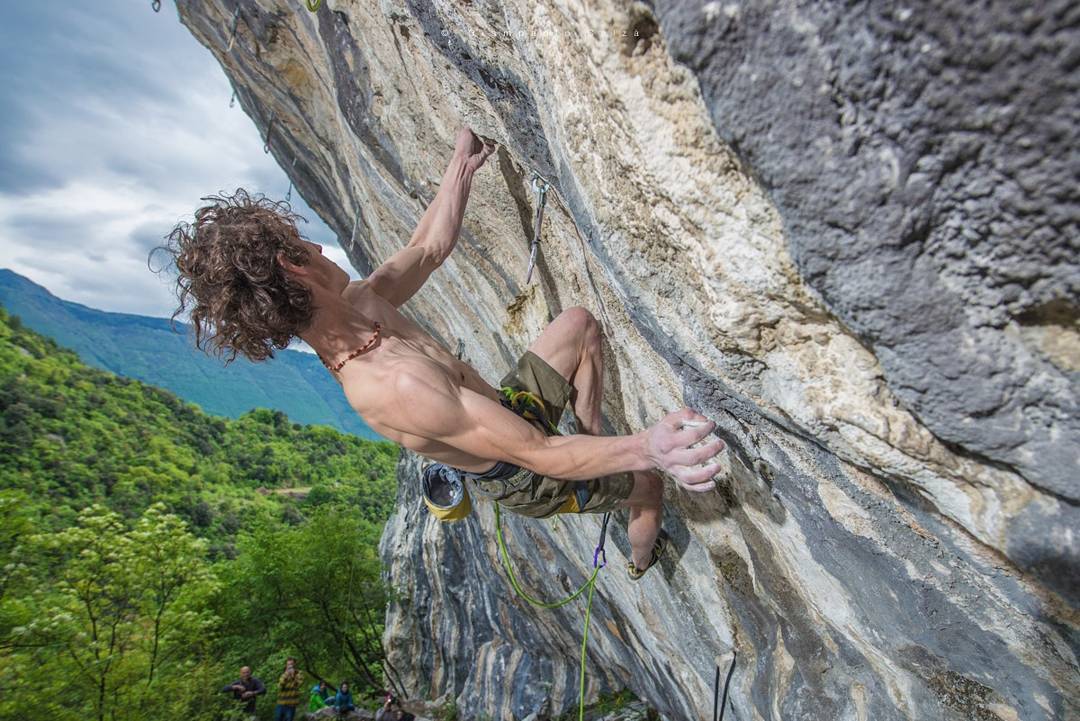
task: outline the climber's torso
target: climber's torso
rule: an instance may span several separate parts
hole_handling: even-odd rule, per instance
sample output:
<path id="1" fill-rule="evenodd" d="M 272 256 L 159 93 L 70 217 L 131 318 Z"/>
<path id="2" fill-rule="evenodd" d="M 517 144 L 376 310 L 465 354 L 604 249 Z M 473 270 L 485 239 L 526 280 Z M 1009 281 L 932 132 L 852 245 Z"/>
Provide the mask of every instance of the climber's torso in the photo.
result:
<path id="1" fill-rule="evenodd" d="M 404 364 L 414 368 L 421 363 L 426 373 L 444 377 L 456 388 L 466 388 L 498 402 L 501 394 L 483 379 L 475 369 L 453 355 L 419 326 L 400 313 L 396 307 L 372 291 L 364 281 L 350 285 L 342 294 L 363 314 L 381 324 L 380 339 L 372 349 L 347 362 L 336 375 L 350 404 L 377 433 L 426 457 L 469 471 L 481 472 L 491 467 L 496 459 L 486 459 L 467 454 L 443 443 L 396 430 L 394 420 L 404 413 L 423 413 L 424 398 L 416 398 L 406 407 L 377 401 L 386 395 L 381 390 L 393 386 L 394 376 Z M 367 339 L 357 337 L 357 346 Z"/>

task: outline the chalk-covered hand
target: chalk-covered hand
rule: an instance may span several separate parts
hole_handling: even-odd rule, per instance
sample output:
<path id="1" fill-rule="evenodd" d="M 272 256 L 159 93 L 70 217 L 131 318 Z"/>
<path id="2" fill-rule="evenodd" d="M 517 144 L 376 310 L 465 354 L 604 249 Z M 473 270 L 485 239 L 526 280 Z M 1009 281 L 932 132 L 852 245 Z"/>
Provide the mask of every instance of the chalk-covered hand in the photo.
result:
<path id="1" fill-rule="evenodd" d="M 714 458 L 725 449 L 723 440 L 716 439 L 697 448 L 690 447 L 706 438 L 716 426 L 715 422 L 689 408 L 668 414 L 664 419 L 646 431 L 645 454 L 654 467 L 671 475 L 679 485 L 688 490 L 699 492 L 712 490 L 716 485 L 713 477 L 723 468 Z"/>

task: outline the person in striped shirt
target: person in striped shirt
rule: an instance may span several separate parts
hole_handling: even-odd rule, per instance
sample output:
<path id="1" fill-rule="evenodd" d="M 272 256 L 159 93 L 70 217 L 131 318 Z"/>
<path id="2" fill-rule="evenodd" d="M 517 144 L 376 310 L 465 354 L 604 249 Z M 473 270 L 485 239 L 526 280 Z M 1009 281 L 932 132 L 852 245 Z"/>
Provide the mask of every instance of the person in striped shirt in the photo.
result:
<path id="1" fill-rule="evenodd" d="M 278 681 L 278 687 L 277 704 L 275 708 L 274 721 L 294 721 L 295 713 L 300 700 L 300 691 L 303 681 L 303 673 L 297 669 L 295 659 L 290 657 L 286 661 L 285 669 Z"/>

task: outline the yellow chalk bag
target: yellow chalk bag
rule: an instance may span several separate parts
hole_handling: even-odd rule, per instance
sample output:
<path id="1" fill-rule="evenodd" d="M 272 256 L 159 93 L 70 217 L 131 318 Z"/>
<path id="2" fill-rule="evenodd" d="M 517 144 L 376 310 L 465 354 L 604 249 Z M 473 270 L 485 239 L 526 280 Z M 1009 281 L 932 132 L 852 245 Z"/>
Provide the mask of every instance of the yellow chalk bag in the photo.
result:
<path id="1" fill-rule="evenodd" d="M 447 522 L 459 520 L 466 517 L 472 510 L 471 501 L 462 476 L 458 470 L 441 463 L 434 463 L 423 468 L 422 483 L 423 499 L 431 513 L 441 521 Z"/>

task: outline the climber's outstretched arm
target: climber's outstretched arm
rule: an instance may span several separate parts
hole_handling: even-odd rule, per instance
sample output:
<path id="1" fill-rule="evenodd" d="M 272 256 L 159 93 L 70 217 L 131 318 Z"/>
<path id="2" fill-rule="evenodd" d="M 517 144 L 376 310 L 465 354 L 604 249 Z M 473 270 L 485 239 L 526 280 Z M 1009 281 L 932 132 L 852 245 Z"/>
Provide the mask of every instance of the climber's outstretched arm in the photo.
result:
<path id="1" fill-rule="evenodd" d="M 444 175 L 438 192 L 421 219 L 408 244 L 382 264 L 366 279 L 372 289 L 395 306 L 401 306 L 420 289 L 434 270 L 440 266 L 456 245 L 471 187 L 472 177 L 494 149 L 495 145 L 485 145 L 466 127 L 459 130 L 453 156 Z"/>
<path id="2" fill-rule="evenodd" d="M 627 436 L 594 436 L 590 435 L 548 436 L 497 402 L 471 390 L 454 386 L 441 374 L 431 373 L 418 364 L 414 369 L 403 368 L 397 375 L 392 392 L 401 408 L 413 407 L 415 412 L 398 414 L 391 425 L 403 433 L 441 442 L 479 458 L 510 462 L 549 477 L 564 480 L 588 480 L 622 472 L 658 469 L 670 472 L 683 487 L 708 484 L 721 467 L 714 463 L 704 468 L 698 465 L 714 458 L 725 447 L 719 439 L 700 448 L 687 448 L 706 437 L 716 425 L 690 409 L 670 414 L 660 423 L 640 433 Z M 682 423 L 696 420 L 702 425 L 683 429 Z"/>

